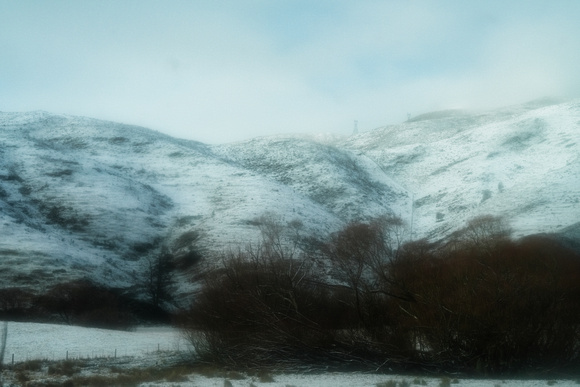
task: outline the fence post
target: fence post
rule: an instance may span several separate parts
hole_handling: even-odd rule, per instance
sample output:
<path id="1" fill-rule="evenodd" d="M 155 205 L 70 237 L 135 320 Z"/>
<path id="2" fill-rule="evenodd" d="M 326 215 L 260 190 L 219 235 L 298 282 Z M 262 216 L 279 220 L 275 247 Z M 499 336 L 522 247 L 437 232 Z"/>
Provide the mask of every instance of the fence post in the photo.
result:
<path id="1" fill-rule="evenodd" d="M 0 369 L 2 369 L 5 352 L 6 347 L 7 337 L 8 322 L 6 320 L 3 324 L 1 333 L 0 344 Z"/>

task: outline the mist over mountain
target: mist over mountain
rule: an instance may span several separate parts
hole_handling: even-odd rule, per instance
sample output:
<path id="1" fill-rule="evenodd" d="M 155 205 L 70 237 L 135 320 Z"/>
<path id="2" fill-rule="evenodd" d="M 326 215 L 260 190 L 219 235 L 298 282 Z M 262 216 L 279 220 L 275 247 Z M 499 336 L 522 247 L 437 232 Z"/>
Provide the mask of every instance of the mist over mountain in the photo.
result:
<path id="1" fill-rule="evenodd" d="M 354 220 L 366 220 L 384 214 L 402 217 L 414 238 L 442 239 L 478 214 L 504 215 L 518 236 L 539 233 L 559 233 L 572 241 L 580 241 L 580 165 L 579 160 L 580 100 L 560 103 L 542 101 L 486 112 L 444 111 L 413 117 L 408 121 L 343 138 L 323 139 L 301 136 L 274 136 L 215 146 L 173 138 L 144 128 L 86 118 L 38 112 L 0 114 L 0 280 L 3 287 L 16 286 L 39 288 L 76 278 L 86 278 L 118 288 L 134 285 L 145 258 L 166 249 L 176 256 L 187 256 L 194 243 L 209 261 L 214 253 L 260 240 L 259 217 L 270 216 L 285 224 L 293 222 L 301 234 L 321 239 Z"/>

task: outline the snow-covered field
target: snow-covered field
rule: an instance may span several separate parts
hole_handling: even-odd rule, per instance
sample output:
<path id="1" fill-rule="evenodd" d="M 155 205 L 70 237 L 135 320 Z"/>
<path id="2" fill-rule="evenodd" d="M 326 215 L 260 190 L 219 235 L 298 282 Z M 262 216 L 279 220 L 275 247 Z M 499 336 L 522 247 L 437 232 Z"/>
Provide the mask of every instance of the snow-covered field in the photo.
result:
<path id="1" fill-rule="evenodd" d="M 318 375 L 302 375 L 286 374 L 274 375 L 274 382 L 262 384 L 265 386 L 278 387 L 304 387 L 308 386 L 323 387 L 380 387 L 419 386 L 423 385 L 430 386 L 447 386 L 445 378 L 417 377 L 396 375 L 348 373 L 329 373 Z M 563 380 L 513 380 L 491 379 L 457 379 L 453 378 L 449 380 L 449 386 L 468 387 L 535 387 L 552 385 L 561 387 L 566 386 L 578 386 L 578 382 Z M 187 386 L 220 387 L 225 386 L 223 380 L 210 379 L 202 377 L 192 378 L 191 383 L 179 383 L 183 387 Z M 263 385 L 257 381 L 247 380 L 231 380 L 232 387 L 255 385 Z M 170 386 L 173 384 L 153 383 L 146 383 L 147 386 Z"/>
<path id="2" fill-rule="evenodd" d="M 131 367 L 161 367 L 169 364 L 176 359 L 184 360 L 191 355 L 190 349 L 178 330 L 168 327 L 154 327 L 140 328 L 134 331 L 116 331 L 60 325 L 10 322 L 8 326 L 8 336 L 5 359 L 5 364 L 10 365 L 14 354 L 16 365 L 20 362 L 35 359 L 64 360 L 68 354 L 69 358 L 107 358 L 106 362 L 100 363 L 110 368 L 114 366 Z M 580 380 L 547 379 L 533 380 L 517 380 L 452 378 L 363 373 L 349 373 L 333 372 L 307 375 L 287 373 L 275 373 L 271 375 L 273 381 L 267 381 L 255 376 L 240 374 L 235 379 L 224 376 L 207 377 L 193 371 L 178 382 L 161 380 L 143 383 L 142 387 L 149 386 L 168 387 L 173 386 L 190 387 L 229 386 L 262 386 L 280 387 L 295 386 L 345 387 L 422 385 L 431 386 L 458 386 L 481 387 L 527 387 L 555 385 L 556 386 L 579 386 Z M 39 380 L 50 380 L 50 375 L 37 372 Z M 15 383 L 6 376 L 5 376 L 4 383 Z M 115 348 L 118 354 L 115 359 Z"/>
<path id="3" fill-rule="evenodd" d="M 14 361 L 19 362 L 36 359 L 58 360 L 84 358 L 126 356 L 140 357 L 149 356 L 158 351 L 173 351 L 180 352 L 189 351 L 189 347 L 177 329 L 166 327 L 142 327 L 132 331 L 121 331 L 52 324 L 9 322 L 7 341 L 4 363 L 8 364 L 12 362 L 12 358 L 14 354 Z"/>

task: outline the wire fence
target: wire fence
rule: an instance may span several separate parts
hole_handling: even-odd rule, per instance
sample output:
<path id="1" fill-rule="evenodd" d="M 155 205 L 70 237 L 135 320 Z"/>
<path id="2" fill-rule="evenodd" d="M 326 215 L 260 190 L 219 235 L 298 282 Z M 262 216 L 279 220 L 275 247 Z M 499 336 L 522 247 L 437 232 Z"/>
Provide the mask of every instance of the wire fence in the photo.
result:
<path id="1" fill-rule="evenodd" d="M 135 348 L 135 346 L 128 347 L 91 349 L 83 350 L 47 351 L 6 351 L 4 360 L 4 364 L 13 364 L 34 360 L 45 360 L 49 361 L 70 360 L 105 359 L 114 359 L 124 357 L 155 356 L 170 352 L 172 353 L 189 352 L 188 346 L 179 344 L 175 345 L 163 344 L 160 343 L 155 346 L 150 344 L 141 348 Z"/>
<path id="2" fill-rule="evenodd" d="M 134 331 L 119 331 L 44 324 L 10 322 L 8 326 L 7 341 L 4 355 L 3 364 L 13 364 L 33 360 L 60 360 L 132 357 L 150 357 L 156 354 L 165 355 L 172 353 L 176 354 L 190 352 L 190 346 L 179 330 L 171 327 L 144 327 L 138 328 Z"/>

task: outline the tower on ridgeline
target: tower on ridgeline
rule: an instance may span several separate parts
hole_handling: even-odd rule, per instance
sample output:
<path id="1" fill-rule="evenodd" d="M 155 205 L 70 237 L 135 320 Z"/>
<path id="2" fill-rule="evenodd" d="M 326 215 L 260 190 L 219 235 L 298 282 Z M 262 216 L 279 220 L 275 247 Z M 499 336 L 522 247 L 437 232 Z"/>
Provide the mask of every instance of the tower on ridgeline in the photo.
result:
<path id="1" fill-rule="evenodd" d="M 358 120 L 355 120 L 354 123 L 353 135 L 359 134 L 358 133 Z"/>

